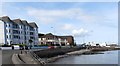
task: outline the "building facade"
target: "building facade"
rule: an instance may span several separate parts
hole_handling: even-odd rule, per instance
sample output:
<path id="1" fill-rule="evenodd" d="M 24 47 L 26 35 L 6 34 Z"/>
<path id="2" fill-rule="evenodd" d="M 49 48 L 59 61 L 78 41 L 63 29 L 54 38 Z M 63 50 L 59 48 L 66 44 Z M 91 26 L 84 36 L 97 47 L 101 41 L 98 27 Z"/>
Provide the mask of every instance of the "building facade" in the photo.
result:
<path id="1" fill-rule="evenodd" d="M 71 36 L 60 36 L 54 35 L 51 33 L 46 34 L 44 35 L 45 34 L 39 35 L 39 44 L 42 45 L 46 44 L 54 46 L 64 46 L 72 44 L 74 44 L 74 38 Z"/>
<path id="2" fill-rule="evenodd" d="M 32 40 L 31 44 L 33 45 L 37 45 L 38 43 L 38 25 L 37 27 L 36 23 L 32 22 L 33 23 L 29 23 L 25 20 L 16 19 L 12 20 L 7 16 L 4 16 L 0 18 L 0 36 L 1 34 L 0 40 L 0 44 L 9 44 L 7 45 L 16 44 L 23 44 L 30 45 L 29 40 Z"/>

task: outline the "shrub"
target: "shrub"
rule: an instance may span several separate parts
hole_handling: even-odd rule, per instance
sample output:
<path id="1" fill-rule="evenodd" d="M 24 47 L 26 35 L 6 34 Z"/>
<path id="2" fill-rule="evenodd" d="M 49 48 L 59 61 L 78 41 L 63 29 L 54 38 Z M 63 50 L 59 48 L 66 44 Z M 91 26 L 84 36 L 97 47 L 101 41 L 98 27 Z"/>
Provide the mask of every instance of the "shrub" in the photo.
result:
<path id="1" fill-rule="evenodd" d="M 4 45 L 1 46 L 3 47 L 11 47 L 11 45 L 4 44 Z"/>

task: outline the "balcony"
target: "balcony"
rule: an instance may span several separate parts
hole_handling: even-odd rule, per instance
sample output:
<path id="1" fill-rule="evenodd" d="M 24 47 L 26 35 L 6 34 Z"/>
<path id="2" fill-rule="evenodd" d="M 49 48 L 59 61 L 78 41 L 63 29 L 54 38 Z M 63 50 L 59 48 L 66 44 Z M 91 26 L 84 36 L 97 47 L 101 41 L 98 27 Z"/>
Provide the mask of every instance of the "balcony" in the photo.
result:
<path id="1" fill-rule="evenodd" d="M 20 29 L 18 25 L 13 25 L 13 27 L 11 28 L 16 29 Z"/>
<path id="2" fill-rule="evenodd" d="M 20 34 L 19 30 L 13 30 L 13 34 Z"/>
<path id="3" fill-rule="evenodd" d="M 30 27 L 30 31 L 35 31 L 34 28 Z"/>

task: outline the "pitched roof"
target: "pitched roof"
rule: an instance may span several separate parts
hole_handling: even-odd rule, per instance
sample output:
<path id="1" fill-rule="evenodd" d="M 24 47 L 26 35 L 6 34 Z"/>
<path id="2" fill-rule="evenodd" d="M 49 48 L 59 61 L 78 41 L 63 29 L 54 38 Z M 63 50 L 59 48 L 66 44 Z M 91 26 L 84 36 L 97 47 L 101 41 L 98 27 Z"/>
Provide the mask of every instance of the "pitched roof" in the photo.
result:
<path id="1" fill-rule="evenodd" d="M 4 22 L 11 22 L 17 24 L 18 24 L 29 25 L 27 26 L 38 28 L 38 27 L 35 22 L 29 23 L 25 20 L 16 19 L 12 20 L 7 16 L 2 16 L 4 17 L 0 17 L 0 21 L 1 20 Z"/>
<path id="2" fill-rule="evenodd" d="M 58 37 L 52 34 L 53 33 L 49 33 L 42 36 L 39 36 L 39 38 L 50 37 L 54 38 L 52 37 Z"/>
<path id="3" fill-rule="evenodd" d="M 38 35 L 39 39 L 40 37 L 45 35 L 46 34 L 39 33 Z"/>
<path id="4" fill-rule="evenodd" d="M 27 26 L 30 26 L 26 20 L 22 20 L 22 23 Z"/>
<path id="5" fill-rule="evenodd" d="M 4 22 L 12 22 L 12 20 L 7 16 L 2 16 L 4 17 L 0 17 L 0 21 L 1 20 Z"/>
<path id="6" fill-rule="evenodd" d="M 16 19 L 12 20 L 12 21 L 19 24 L 23 24 L 24 25 L 20 19 Z"/>
<path id="7" fill-rule="evenodd" d="M 38 28 L 38 27 L 35 22 L 31 22 L 33 23 L 27 23 L 32 27 Z"/>
<path id="8" fill-rule="evenodd" d="M 47 33 L 49 34 L 45 34 L 41 36 L 39 36 L 39 38 L 50 37 L 54 37 L 59 38 L 66 39 L 70 37 L 73 38 L 73 36 L 60 36 L 54 35 L 51 33 Z"/>
<path id="9" fill-rule="evenodd" d="M 73 38 L 73 36 L 60 36 L 58 37 L 65 38 Z"/>

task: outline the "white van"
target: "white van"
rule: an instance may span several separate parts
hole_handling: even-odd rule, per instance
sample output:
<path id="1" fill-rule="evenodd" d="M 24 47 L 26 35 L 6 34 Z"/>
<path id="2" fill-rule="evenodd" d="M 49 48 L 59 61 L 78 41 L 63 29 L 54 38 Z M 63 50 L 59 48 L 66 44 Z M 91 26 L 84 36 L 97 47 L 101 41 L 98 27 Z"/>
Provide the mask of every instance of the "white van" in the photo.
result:
<path id="1" fill-rule="evenodd" d="M 13 45 L 14 49 L 20 49 L 19 45 Z"/>

